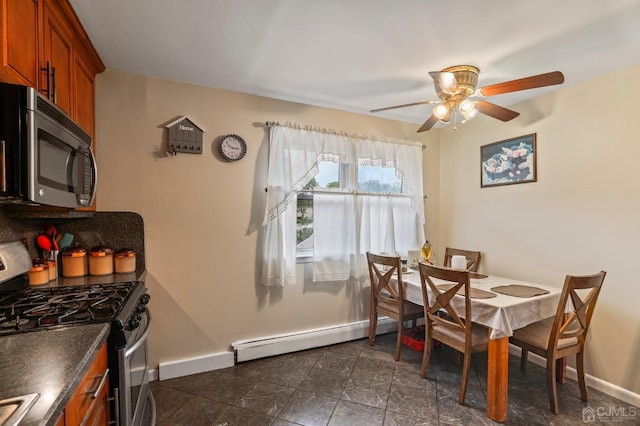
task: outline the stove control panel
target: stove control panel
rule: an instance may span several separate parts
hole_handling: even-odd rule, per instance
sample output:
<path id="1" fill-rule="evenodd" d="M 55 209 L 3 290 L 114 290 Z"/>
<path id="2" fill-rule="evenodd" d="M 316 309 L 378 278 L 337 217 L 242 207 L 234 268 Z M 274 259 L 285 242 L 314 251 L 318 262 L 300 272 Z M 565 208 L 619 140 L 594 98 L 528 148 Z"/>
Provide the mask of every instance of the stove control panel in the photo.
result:
<path id="1" fill-rule="evenodd" d="M 146 310 L 146 306 L 149 302 L 151 296 L 145 293 L 140 298 L 131 316 L 128 321 L 127 326 L 129 330 L 133 330 L 139 327 L 142 315 Z"/>

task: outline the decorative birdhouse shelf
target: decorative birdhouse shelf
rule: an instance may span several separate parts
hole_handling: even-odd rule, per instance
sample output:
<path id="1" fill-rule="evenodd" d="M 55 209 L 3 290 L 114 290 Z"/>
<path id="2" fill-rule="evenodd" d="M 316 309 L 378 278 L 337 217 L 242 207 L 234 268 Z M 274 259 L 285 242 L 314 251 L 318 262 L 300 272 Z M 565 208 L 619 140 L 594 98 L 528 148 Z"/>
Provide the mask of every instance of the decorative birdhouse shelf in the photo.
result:
<path id="1" fill-rule="evenodd" d="M 184 116 L 166 125 L 168 129 L 168 136 L 169 152 L 174 153 L 183 153 L 202 154 L 203 144 L 203 130 L 191 120 L 185 116 Z"/>

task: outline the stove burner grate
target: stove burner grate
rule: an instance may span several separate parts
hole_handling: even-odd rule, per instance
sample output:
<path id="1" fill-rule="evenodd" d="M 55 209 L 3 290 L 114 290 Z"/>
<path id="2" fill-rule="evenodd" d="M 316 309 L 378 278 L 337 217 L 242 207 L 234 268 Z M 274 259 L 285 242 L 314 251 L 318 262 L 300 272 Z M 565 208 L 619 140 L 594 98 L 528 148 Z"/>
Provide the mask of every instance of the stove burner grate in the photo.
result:
<path id="1" fill-rule="evenodd" d="M 137 282 L 123 282 L 121 283 L 45 288 L 37 288 L 29 287 L 0 301 L 0 334 L 23 331 L 36 330 L 43 327 L 65 324 L 75 324 L 114 320 L 125 304 Z"/>

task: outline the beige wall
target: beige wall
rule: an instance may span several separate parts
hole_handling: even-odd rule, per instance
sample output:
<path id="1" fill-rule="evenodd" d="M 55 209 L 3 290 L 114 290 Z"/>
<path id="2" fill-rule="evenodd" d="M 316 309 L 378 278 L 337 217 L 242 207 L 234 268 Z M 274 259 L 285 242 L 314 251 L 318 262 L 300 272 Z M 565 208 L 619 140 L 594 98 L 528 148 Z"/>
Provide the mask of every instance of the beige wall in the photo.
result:
<path id="1" fill-rule="evenodd" d="M 440 255 L 445 245 L 482 250 L 484 255 L 480 270 L 488 273 L 552 285 L 561 286 L 566 274 L 588 274 L 603 270 L 608 272 L 593 320 L 586 360 L 586 373 L 640 394 L 640 308 L 640 285 L 637 271 L 640 260 L 637 248 L 640 238 L 640 168 L 638 164 L 638 119 L 635 95 L 640 93 L 640 67 L 634 67 L 572 87 L 565 88 L 514 108 L 523 114 L 508 124 L 487 118 L 477 119 L 453 131 L 449 129 L 440 131 L 440 216 L 438 246 Z M 537 132 L 537 148 L 538 182 L 480 189 L 480 145 Z"/>
<path id="2" fill-rule="evenodd" d="M 437 217 L 437 137 L 433 134 L 416 134 L 414 125 L 310 106 L 183 84 L 109 70 L 97 77 L 97 152 L 99 172 L 98 210 L 139 212 L 145 221 L 145 244 L 148 275 L 146 282 L 152 297 L 151 306 L 153 317 L 150 345 L 151 365 L 230 350 L 230 343 L 234 341 L 351 322 L 368 318 L 368 290 L 338 285 L 329 289 L 309 283 L 281 288 L 267 288 L 260 285 L 256 265 L 258 233 L 263 218 L 267 167 L 267 134 L 264 121 L 289 121 L 363 134 L 423 141 L 430 147 L 424 153 L 427 170 L 432 170 L 433 178 L 425 178 L 426 189 L 433 192 L 427 205 L 427 217 Z M 179 154 L 175 157 L 165 156 L 164 125 L 184 114 L 205 130 L 203 155 Z M 230 163 L 221 162 L 214 139 L 229 132 L 241 135 L 248 142 L 248 154 L 241 162 Z"/>

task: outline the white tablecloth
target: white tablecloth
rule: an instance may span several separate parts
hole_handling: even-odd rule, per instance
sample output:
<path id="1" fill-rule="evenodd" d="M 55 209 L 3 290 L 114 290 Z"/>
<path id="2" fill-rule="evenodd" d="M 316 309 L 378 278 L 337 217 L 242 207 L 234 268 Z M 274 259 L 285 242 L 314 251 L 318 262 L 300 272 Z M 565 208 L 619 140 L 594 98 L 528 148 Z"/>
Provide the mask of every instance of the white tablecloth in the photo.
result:
<path id="1" fill-rule="evenodd" d="M 548 294 L 526 298 L 516 297 L 493 292 L 498 297 L 483 299 L 471 299 L 471 321 L 492 328 L 490 339 L 497 339 L 513 335 L 513 330 L 524 327 L 529 324 L 555 315 L 559 301 L 562 288 L 553 287 L 494 276 L 489 276 L 485 278 L 475 279 L 470 280 L 471 287 L 491 292 L 491 288 L 504 285 L 517 284 L 549 290 Z M 410 270 L 402 275 L 405 291 L 405 299 L 422 306 L 423 302 L 419 271 Z M 454 297 L 454 307 L 460 312 L 464 313 L 464 297 Z M 428 297 L 432 297 L 430 292 Z"/>

